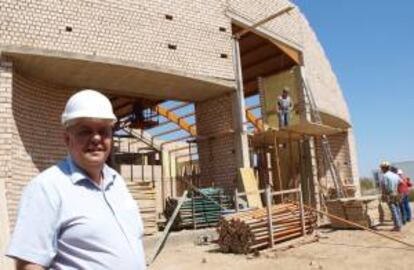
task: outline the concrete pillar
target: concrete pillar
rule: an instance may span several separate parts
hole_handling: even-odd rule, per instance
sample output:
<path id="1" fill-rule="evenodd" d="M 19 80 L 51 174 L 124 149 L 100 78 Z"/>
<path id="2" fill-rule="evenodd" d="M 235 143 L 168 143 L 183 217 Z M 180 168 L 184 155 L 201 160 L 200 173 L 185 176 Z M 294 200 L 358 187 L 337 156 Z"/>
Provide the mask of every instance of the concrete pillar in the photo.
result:
<path id="1" fill-rule="evenodd" d="M 235 121 L 233 121 L 234 128 L 235 132 L 235 146 L 237 162 L 237 166 L 240 168 L 245 167 L 250 167 L 249 152 L 248 144 L 247 133 L 246 129 L 243 123 L 246 121 L 245 109 L 245 105 L 243 83 L 242 75 L 240 54 L 239 41 L 236 37 L 233 40 L 233 58 L 236 81 L 236 93 L 234 93 L 232 98 L 233 106 L 233 113 Z"/>
<path id="2" fill-rule="evenodd" d="M 13 128 L 12 101 L 13 71 L 12 63 L 0 59 L 0 250 L 1 254 L 4 254 L 10 237 L 10 226 L 7 203 L 6 192 L 6 182 L 10 181 L 12 176 L 11 171 L 12 132 Z M 14 265 L 11 259 L 9 259 L 4 256 L 0 256 L 0 268 L 5 270 L 14 269 Z"/>

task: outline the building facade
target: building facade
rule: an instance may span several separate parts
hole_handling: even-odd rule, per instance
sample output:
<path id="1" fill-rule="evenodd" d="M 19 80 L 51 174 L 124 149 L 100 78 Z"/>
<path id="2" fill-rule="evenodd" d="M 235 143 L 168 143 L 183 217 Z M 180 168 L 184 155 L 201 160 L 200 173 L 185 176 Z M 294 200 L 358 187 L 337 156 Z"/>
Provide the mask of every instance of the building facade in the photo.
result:
<path id="1" fill-rule="evenodd" d="M 215 185 L 231 190 L 237 185 L 237 168 L 246 165 L 246 132 L 243 127 L 244 111 L 243 99 L 238 92 L 242 89 L 245 96 L 259 94 L 257 80 L 288 69 L 295 65 L 304 67 L 306 77 L 325 124 L 344 131 L 329 138 L 336 163 L 343 177 L 355 184 L 358 180 L 356 153 L 350 117 L 346 103 L 334 73 L 315 34 L 300 9 L 287 0 L 242 0 L 120 1 L 106 0 L 64 1 L 0 0 L 0 176 L 0 248 L 4 249 L 14 225 L 21 192 L 31 178 L 66 155 L 61 133 L 60 116 L 68 97 L 79 89 L 88 88 L 98 89 L 112 98 L 125 97 L 153 104 L 170 99 L 194 102 L 197 125 L 197 143 L 201 174 L 205 179 L 214 179 Z M 242 87 L 238 86 L 235 46 L 233 35 L 289 6 L 294 8 L 254 29 L 240 41 Z M 317 177 L 329 179 L 321 164 Z M 8 261 L 4 260 L 1 269 L 7 269 Z M 267 47 L 269 55 L 263 55 Z"/>

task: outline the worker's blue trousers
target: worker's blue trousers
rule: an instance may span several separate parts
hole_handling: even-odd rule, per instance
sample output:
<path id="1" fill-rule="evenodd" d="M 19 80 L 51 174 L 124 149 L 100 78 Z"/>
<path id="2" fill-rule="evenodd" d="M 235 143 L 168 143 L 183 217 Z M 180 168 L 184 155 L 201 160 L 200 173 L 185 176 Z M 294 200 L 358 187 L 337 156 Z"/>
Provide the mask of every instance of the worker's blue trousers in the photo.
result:
<path id="1" fill-rule="evenodd" d="M 394 225 L 394 228 L 401 228 L 402 226 L 402 220 L 399 203 L 395 201 L 391 201 L 393 202 L 388 202 L 388 206 L 389 206 L 391 212 Z"/>

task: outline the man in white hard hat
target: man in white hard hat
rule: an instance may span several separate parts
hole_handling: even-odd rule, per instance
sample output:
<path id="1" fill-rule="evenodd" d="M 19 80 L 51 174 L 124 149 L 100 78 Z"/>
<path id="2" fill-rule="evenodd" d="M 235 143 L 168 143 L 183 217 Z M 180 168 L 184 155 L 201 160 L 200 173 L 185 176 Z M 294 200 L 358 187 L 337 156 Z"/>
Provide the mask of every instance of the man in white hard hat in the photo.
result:
<path id="1" fill-rule="evenodd" d="M 401 231 L 402 225 L 402 219 L 400 209 L 400 200 L 398 194 L 398 186 L 400 182 L 400 177 L 396 174 L 391 171 L 391 167 L 390 162 L 384 161 L 380 163 L 380 168 L 383 174 L 382 189 L 383 200 L 387 203 L 389 207 L 391 212 L 394 225 L 393 231 Z"/>
<path id="2" fill-rule="evenodd" d="M 121 176 L 105 164 L 111 150 L 113 125 L 116 120 L 110 101 L 103 95 L 93 90 L 83 90 L 73 95 L 68 101 L 62 116 L 62 123 L 65 127 L 64 139 L 69 154 L 64 160 L 46 170 L 33 179 L 26 188 L 22 197 L 17 221 L 9 247 L 7 255 L 16 259 L 18 270 L 51 269 L 105 269 L 140 270 L 145 268 L 144 253 L 142 243 L 143 226 L 137 205 L 129 193 Z"/>

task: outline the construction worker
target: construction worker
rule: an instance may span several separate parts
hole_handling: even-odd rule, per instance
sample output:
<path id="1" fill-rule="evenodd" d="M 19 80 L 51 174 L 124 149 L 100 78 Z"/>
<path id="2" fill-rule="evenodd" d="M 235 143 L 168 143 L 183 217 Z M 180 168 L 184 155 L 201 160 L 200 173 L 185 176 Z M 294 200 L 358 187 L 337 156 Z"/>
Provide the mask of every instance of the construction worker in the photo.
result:
<path id="1" fill-rule="evenodd" d="M 68 150 L 68 156 L 56 165 L 49 168 L 33 179 L 25 189 L 20 204 L 18 217 L 8 250 L 7 255 L 16 259 L 17 269 L 105 269 L 140 270 L 146 268 L 142 243 L 143 225 L 137 205 L 128 191 L 123 179 L 118 173 L 104 163 L 111 151 L 112 139 L 112 127 L 116 120 L 110 101 L 103 95 L 93 90 L 83 90 L 70 97 L 61 118 L 64 129 L 64 141 Z"/>
<path id="2" fill-rule="evenodd" d="M 289 125 L 290 123 L 290 114 L 293 109 L 293 104 L 291 99 L 289 95 L 290 90 L 288 87 L 284 87 L 282 93 L 282 95 L 278 97 L 277 104 L 277 112 L 279 116 L 279 128 L 285 127 Z"/>
<path id="3" fill-rule="evenodd" d="M 398 187 L 398 191 L 401 197 L 401 202 L 400 206 L 402 215 L 402 220 L 403 224 L 404 224 L 411 221 L 411 216 L 412 216 L 410 204 L 409 199 L 409 191 L 412 185 L 412 184 L 409 178 L 405 176 L 402 170 L 398 168 L 397 173 L 399 177 L 400 177 L 401 181 Z"/>
<path id="4" fill-rule="evenodd" d="M 400 198 L 398 194 L 398 186 L 400 182 L 400 178 L 397 174 L 393 173 L 390 169 L 391 167 L 389 162 L 384 161 L 380 164 L 380 168 L 383 174 L 383 180 L 381 185 L 382 189 L 382 199 L 387 203 L 389 207 L 391 212 L 394 225 L 393 231 L 401 231 L 402 226 L 402 222 L 400 210 Z"/>

